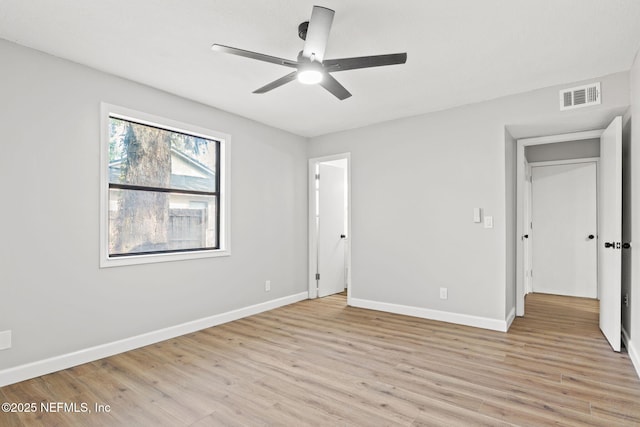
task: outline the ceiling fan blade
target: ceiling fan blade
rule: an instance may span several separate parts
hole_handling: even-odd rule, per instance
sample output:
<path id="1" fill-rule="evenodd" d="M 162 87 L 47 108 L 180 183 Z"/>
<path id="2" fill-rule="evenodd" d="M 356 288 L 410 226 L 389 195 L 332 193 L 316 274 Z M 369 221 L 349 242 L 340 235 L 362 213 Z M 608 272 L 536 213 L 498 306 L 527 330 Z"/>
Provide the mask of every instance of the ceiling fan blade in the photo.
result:
<path id="1" fill-rule="evenodd" d="M 254 91 L 253 93 L 260 94 L 267 92 L 283 85 L 296 79 L 297 70 L 293 72 L 278 79 Z"/>
<path id="2" fill-rule="evenodd" d="M 254 52 L 231 47 L 217 44 L 213 44 L 211 48 L 214 51 L 222 52 L 239 56 L 245 57 L 262 61 L 276 64 L 291 67 L 297 67 L 299 62 Z"/>
<path id="3" fill-rule="evenodd" d="M 350 92 L 339 83 L 334 77 L 327 73 L 325 73 L 322 80 L 319 84 L 339 99 L 343 100 L 352 96 Z"/>
<path id="4" fill-rule="evenodd" d="M 321 62 L 323 61 L 329 35 L 335 12 L 330 9 L 318 6 L 314 6 L 312 12 L 307 31 L 304 47 L 302 52 L 302 56 L 309 59 L 314 56 L 317 61 Z"/>
<path id="5" fill-rule="evenodd" d="M 407 57 L 407 53 L 399 53 L 395 54 L 391 54 L 359 57 L 334 59 L 324 61 L 323 66 L 329 72 L 343 71 L 348 70 L 374 67 L 401 64 L 406 63 Z"/>

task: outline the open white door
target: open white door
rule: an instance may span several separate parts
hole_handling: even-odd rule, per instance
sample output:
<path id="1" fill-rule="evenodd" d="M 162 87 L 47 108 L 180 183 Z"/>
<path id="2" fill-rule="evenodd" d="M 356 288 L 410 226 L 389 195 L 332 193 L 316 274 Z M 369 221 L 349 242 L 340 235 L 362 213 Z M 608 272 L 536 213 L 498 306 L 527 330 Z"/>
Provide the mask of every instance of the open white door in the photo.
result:
<path id="1" fill-rule="evenodd" d="M 346 282 L 345 267 L 345 198 L 346 180 L 344 169 L 326 164 L 320 163 L 319 168 L 320 181 L 319 186 L 319 200 L 318 253 L 318 271 L 319 275 L 318 288 L 318 296 L 322 297 L 344 291 Z"/>
<path id="2" fill-rule="evenodd" d="M 621 290 L 622 200 L 622 117 L 616 117 L 603 133 L 600 139 L 600 167 L 598 205 L 598 256 L 599 260 L 598 277 L 600 300 L 600 328 L 614 350 L 620 352 L 621 344 Z"/>

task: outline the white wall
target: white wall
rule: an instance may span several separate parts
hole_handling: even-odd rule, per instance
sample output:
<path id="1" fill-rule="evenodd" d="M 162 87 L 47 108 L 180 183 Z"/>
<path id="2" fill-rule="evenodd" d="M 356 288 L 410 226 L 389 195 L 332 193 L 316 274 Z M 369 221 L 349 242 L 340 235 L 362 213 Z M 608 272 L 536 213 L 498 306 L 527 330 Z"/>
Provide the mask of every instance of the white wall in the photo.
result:
<path id="1" fill-rule="evenodd" d="M 4 200 L 0 214 L 0 331 L 13 330 L 13 348 L 0 351 L 0 370 L 35 362 L 279 298 L 307 292 L 306 183 L 306 139 L 126 80 L 0 40 L 0 146 L 0 193 Z M 103 269 L 99 269 L 99 114 L 102 101 L 231 134 L 231 257 Z M 264 282 L 271 279 L 271 293 L 264 292 Z"/>
<path id="2" fill-rule="evenodd" d="M 512 264 L 514 251 L 519 241 L 514 231 L 513 187 L 506 182 L 516 177 L 511 163 L 515 161 L 511 145 L 518 138 L 604 127 L 614 117 L 629 106 L 628 72 L 598 78 L 602 85 L 603 104 L 588 109 L 560 112 L 558 106 L 558 90 L 582 83 L 576 82 L 430 114 L 403 119 L 310 139 L 309 157 L 352 152 L 352 297 L 357 300 L 378 303 L 379 307 L 474 325 L 503 328 L 515 294 Z M 472 222 L 473 207 L 482 207 L 484 215 L 493 215 L 495 228 L 488 229 Z M 448 287 L 448 300 L 439 299 L 439 287 Z"/>
<path id="3" fill-rule="evenodd" d="M 631 192 L 632 196 L 631 205 L 631 240 L 634 246 L 631 252 L 632 264 L 631 271 L 630 304 L 628 315 L 629 319 L 629 325 L 623 325 L 630 335 L 629 353 L 640 376 L 640 213 L 640 195 L 638 191 L 640 187 L 640 62 L 640 51 L 636 57 L 630 72 L 631 123 L 631 142 L 629 155 L 631 159 Z"/>

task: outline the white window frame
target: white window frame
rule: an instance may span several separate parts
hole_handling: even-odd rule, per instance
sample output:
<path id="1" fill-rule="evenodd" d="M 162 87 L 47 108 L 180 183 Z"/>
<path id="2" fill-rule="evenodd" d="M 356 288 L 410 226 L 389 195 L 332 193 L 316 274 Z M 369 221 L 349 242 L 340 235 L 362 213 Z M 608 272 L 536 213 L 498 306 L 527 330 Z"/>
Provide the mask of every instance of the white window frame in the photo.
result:
<path id="1" fill-rule="evenodd" d="M 127 108 L 101 102 L 100 157 L 100 268 L 197 259 L 231 255 L 230 240 L 230 154 L 231 135 L 217 131 Z M 219 213 L 220 217 L 219 234 L 219 249 L 198 250 L 185 252 L 149 254 L 134 254 L 125 256 L 109 257 L 109 231 L 108 226 L 109 210 L 109 119 L 111 115 L 142 124 L 154 126 L 172 131 L 186 133 L 212 140 L 220 141 L 219 160 L 221 171 L 215 171 L 220 174 L 220 182 Z"/>

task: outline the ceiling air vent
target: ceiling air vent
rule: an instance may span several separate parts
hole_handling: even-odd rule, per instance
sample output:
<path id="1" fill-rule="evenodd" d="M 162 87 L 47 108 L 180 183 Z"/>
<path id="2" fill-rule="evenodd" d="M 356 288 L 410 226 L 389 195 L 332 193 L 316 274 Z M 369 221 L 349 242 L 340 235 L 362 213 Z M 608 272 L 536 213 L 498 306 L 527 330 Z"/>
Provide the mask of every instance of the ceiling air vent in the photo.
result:
<path id="1" fill-rule="evenodd" d="M 587 85 L 566 89 L 560 91 L 560 110 L 566 110 L 601 104 L 600 82 L 596 82 Z"/>

